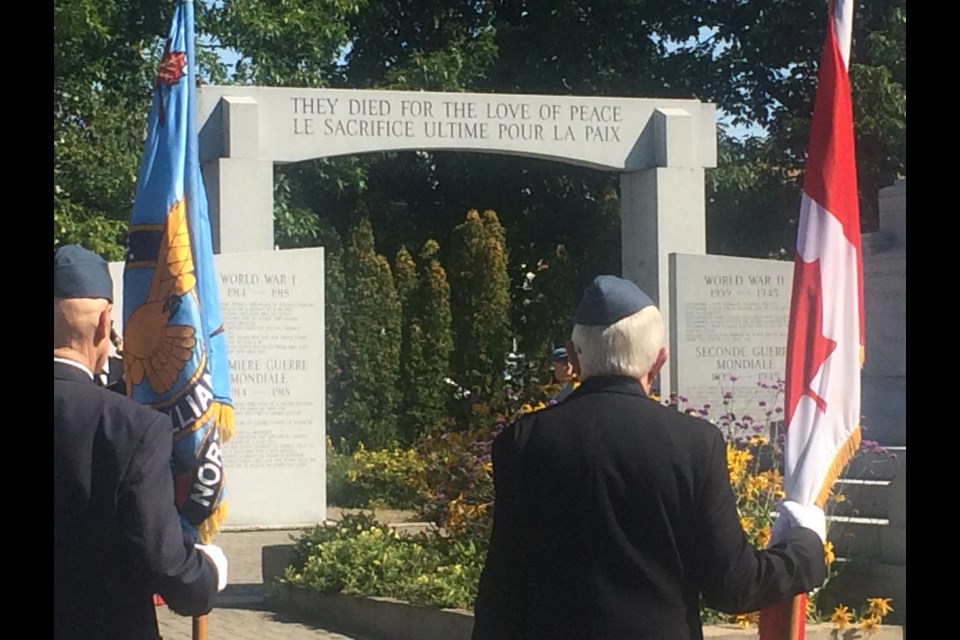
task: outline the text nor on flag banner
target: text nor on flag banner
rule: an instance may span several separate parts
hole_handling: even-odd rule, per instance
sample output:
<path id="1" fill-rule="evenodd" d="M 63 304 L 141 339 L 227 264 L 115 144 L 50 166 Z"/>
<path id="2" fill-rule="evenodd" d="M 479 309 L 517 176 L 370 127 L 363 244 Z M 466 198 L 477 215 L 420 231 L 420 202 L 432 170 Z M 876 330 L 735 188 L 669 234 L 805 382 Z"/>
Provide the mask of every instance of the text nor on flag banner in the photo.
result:
<path id="1" fill-rule="evenodd" d="M 195 85 L 192 64 L 192 31 L 187 23 L 187 7 L 178 5 L 154 84 L 145 150 L 138 181 L 128 239 L 123 295 L 124 363 L 128 396 L 170 415 L 174 429 L 174 462 L 177 508 L 185 525 L 195 529 L 201 540 L 208 541 L 225 516 L 225 477 L 220 444 L 232 434 L 233 419 L 226 345 L 215 277 L 206 197 L 201 181 L 195 118 Z"/>

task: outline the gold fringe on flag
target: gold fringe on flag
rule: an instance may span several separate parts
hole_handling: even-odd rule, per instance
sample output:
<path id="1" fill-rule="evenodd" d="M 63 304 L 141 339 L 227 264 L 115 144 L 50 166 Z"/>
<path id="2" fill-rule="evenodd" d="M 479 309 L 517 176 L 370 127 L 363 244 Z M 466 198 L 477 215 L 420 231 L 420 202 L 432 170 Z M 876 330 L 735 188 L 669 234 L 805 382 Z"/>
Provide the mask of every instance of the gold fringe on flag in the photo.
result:
<path id="1" fill-rule="evenodd" d="M 217 533 L 227 517 L 227 504 L 224 500 L 218 506 L 210 515 L 210 516 L 199 525 L 198 532 L 202 544 L 208 544 L 212 539 L 214 534 Z"/>
<path id="2" fill-rule="evenodd" d="M 212 402 L 214 426 L 217 430 L 221 443 L 228 441 L 234 434 L 235 429 L 234 418 L 234 410 L 232 406 L 228 404 L 220 402 Z"/>
<path id="3" fill-rule="evenodd" d="M 861 427 L 858 425 L 843 444 L 834 459 L 829 468 L 816 500 L 816 505 L 823 509 L 829 497 L 834 484 L 846 466 L 855 455 L 861 443 Z"/>

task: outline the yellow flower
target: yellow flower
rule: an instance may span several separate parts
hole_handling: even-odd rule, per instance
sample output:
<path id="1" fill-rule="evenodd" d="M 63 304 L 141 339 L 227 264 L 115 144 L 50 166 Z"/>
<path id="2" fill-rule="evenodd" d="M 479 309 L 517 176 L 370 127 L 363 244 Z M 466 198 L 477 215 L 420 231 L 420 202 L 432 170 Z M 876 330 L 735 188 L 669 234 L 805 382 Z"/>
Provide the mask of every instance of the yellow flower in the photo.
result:
<path id="1" fill-rule="evenodd" d="M 534 412 L 533 411 L 533 407 L 528 403 L 526 403 L 521 406 L 521 412 L 525 414 L 526 413 Z"/>
<path id="2" fill-rule="evenodd" d="M 756 538 L 758 544 L 761 548 L 765 548 L 769 545 L 771 536 L 771 526 L 766 526 L 761 529 L 757 531 Z"/>
<path id="3" fill-rule="evenodd" d="M 490 410 L 488 404 L 481 402 L 472 405 L 472 411 L 480 416 L 484 416 L 488 415 Z"/>
<path id="4" fill-rule="evenodd" d="M 769 486 L 769 475 L 766 473 L 762 473 L 757 475 L 748 475 L 744 481 L 744 490 L 748 499 L 756 498 L 763 492 L 767 490 Z"/>
<path id="5" fill-rule="evenodd" d="M 894 610 L 891 605 L 891 598 L 868 598 L 868 613 L 870 617 L 881 619 Z"/>
<path id="6" fill-rule="evenodd" d="M 853 617 L 847 606 L 842 605 L 838 605 L 835 609 L 829 621 L 835 625 L 839 629 L 844 629 L 852 623 Z"/>
<path id="7" fill-rule="evenodd" d="M 832 565 L 835 560 L 834 545 L 829 541 L 824 544 L 824 560 L 826 565 Z"/>
<path id="8" fill-rule="evenodd" d="M 759 612 L 753 612 L 755 613 L 740 614 L 735 617 L 735 623 L 742 628 L 746 628 L 752 625 L 758 624 L 759 616 Z"/>
<path id="9" fill-rule="evenodd" d="M 728 444 L 726 457 L 728 470 L 731 484 L 735 485 L 746 474 L 748 462 L 753 459 L 753 455 L 748 451 L 740 449 Z"/>
<path id="10" fill-rule="evenodd" d="M 865 632 L 868 637 L 879 631 L 878 627 L 879 623 L 879 619 L 872 617 L 859 619 L 860 630 Z"/>

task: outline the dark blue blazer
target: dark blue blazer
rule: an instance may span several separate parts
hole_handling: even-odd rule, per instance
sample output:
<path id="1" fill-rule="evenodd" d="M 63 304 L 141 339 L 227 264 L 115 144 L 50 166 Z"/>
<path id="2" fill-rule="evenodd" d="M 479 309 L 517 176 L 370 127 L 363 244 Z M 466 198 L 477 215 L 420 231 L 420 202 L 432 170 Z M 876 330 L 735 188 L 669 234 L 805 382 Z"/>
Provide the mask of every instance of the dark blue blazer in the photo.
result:
<path id="1" fill-rule="evenodd" d="M 751 547 L 741 527 L 727 471 L 725 443 L 717 427 L 649 400 L 636 380 L 618 377 L 587 379 L 568 399 L 551 408 L 525 415 L 498 436 L 493 446 L 495 497 L 493 530 L 475 609 L 474 639 L 618 639 L 677 640 L 702 638 L 699 611 L 701 595 L 711 607 L 730 612 L 749 612 L 820 586 L 825 577 L 824 552 L 819 536 L 807 529 L 792 529 L 785 542 L 763 551 Z"/>
<path id="2" fill-rule="evenodd" d="M 159 636 L 152 596 L 158 592 L 172 609 L 184 615 L 201 615 L 211 610 L 216 594 L 216 569 L 194 546 L 194 541 L 183 533 L 174 503 L 174 488 L 170 465 L 173 442 L 171 419 L 124 396 L 97 386 L 85 372 L 67 364 L 54 362 L 54 638 L 65 639 L 156 640 Z"/>

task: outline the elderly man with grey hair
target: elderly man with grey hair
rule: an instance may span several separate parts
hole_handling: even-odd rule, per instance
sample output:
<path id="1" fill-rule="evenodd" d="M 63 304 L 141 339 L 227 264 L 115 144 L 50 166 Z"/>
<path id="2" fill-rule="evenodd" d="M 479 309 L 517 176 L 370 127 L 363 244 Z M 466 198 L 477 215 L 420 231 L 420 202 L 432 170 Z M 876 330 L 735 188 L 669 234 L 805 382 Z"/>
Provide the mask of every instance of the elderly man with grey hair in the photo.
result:
<path id="1" fill-rule="evenodd" d="M 479 584 L 474 639 L 639 639 L 678 640 L 703 638 L 699 612 L 701 597 L 712 607 L 732 613 L 753 611 L 822 585 L 826 572 L 823 549 L 825 521 L 822 511 L 786 502 L 779 523 L 779 543 L 763 551 L 751 547 L 741 527 L 726 467 L 726 445 L 717 427 L 654 402 L 648 396 L 651 384 L 667 360 L 662 319 L 651 299 L 631 282 L 612 276 L 599 276 L 587 289 L 576 313 L 572 342 L 583 383 L 562 404 L 522 417 L 499 435 L 493 446 L 495 492 L 494 523 L 486 565 Z"/>

